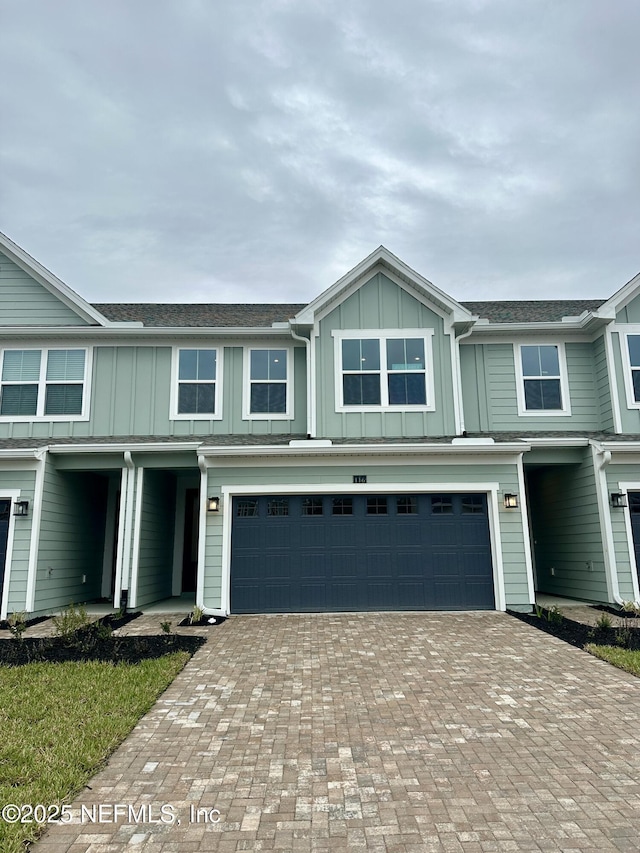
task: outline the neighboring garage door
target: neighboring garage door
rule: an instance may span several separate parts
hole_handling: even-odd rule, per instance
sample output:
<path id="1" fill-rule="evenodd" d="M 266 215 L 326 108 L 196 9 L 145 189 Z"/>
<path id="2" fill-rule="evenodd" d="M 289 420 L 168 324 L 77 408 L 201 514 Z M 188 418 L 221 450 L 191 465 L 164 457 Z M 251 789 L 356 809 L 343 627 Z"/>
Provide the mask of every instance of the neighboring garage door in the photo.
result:
<path id="1" fill-rule="evenodd" d="M 233 509 L 231 576 L 231 613 L 329 611 L 476 609 L 495 608 L 487 502 L 485 494 L 350 495 L 268 496 L 234 498 Z"/>

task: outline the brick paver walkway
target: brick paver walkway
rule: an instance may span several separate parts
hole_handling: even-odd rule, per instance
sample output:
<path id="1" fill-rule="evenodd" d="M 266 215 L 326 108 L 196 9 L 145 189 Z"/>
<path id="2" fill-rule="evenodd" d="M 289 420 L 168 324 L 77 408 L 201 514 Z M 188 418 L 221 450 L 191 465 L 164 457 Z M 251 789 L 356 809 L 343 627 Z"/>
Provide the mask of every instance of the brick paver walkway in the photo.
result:
<path id="1" fill-rule="evenodd" d="M 73 804 L 73 825 L 52 827 L 35 848 L 38 853 L 120 853 L 128 847 L 151 853 L 191 853 L 195 851 L 384 851 L 388 853 L 523 851 L 637 851 L 640 846 L 640 681 L 505 614 L 386 614 L 235 617 L 210 631 L 210 639 Z M 116 805 L 134 812 L 112 822 Z"/>

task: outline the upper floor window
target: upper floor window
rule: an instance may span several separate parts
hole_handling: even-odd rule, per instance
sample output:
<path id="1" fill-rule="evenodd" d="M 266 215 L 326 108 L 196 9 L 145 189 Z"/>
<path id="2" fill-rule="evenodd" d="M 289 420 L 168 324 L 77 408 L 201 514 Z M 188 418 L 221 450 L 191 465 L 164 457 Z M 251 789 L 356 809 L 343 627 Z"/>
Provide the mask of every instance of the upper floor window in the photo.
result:
<path id="1" fill-rule="evenodd" d="M 251 348 L 245 351 L 245 374 L 244 417 L 250 419 L 282 419 L 292 417 L 292 391 L 290 383 L 291 368 L 290 364 L 291 354 L 290 349 L 271 349 Z"/>
<path id="2" fill-rule="evenodd" d="M 564 349 L 561 344 L 553 344 L 531 345 L 527 344 L 518 346 L 519 353 L 516 357 L 520 386 L 518 396 L 519 414 L 569 414 L 568 395 Z"/>
<path id="3" fill-rule="evenodd" d="M 88 394 L 86 390 L 88 357 L 86 349 L 4 349 L 2 356 L 0 403 L 0 417 L 13 420 L 46 419 L 81 419 L 86 416 Z"/>
<path id="4" fill-rule="evenodd" d="M 220 381 L 218 377 L 220 370 L 218 349 L 178 349 L 175 357 L 177 374 L 174 387 L 175 401 L 173 416 L 180 419 L 219 419 L 221 416 L 219 399 L 220 391 Z"/>
<path id="5" fill-rule="evenodd" d="M 632 334 L 627 334 L 627 342 L 629 359 L 632 395 L 633 402 L 640 403 L 640 335 Z"/>
<path id="6" fill-rule="evenodd" d="M 411 409 L 434 410 L 432 339 L 432 330 L 399 330 L 378 333 L 374 336 L 357 336 L 352 332 L 333 332 L 336 339 L 336 360 L 338 374 L 336 378 L 336 407 L 338 411 L 361 410 L 373 411 L 382 409 L 399 410 Z"/>

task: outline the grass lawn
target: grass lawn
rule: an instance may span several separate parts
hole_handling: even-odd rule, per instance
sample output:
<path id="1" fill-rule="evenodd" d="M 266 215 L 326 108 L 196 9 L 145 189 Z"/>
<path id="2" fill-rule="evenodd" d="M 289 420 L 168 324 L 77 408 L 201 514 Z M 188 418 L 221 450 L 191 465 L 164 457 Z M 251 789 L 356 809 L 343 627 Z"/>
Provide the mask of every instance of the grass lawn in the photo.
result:
<path id="1" fill-rule="evenodd" d="M 0 809 L 7 804 L 59 804 L 69 801 L 99 768 L 183 667 L 190 656 L 186 651 L 133 664 L 96 662 L 36 663 L 15 667 L 0 667 Z M 0 819 L 0 850 L 4 853 L 24 853 L 24 840 L 34 840 L 40 832 L 38 824 L 8 823 Z"/>
<path id="2" fill-rule="evenodd" d="M 640 650 L 630 650 L 617 647 L 589 644 L 584 647 L 589 652 L 599 658 L 607 661 L 615 666 L 628 672 L 636 676 L 640 676 Z"/>

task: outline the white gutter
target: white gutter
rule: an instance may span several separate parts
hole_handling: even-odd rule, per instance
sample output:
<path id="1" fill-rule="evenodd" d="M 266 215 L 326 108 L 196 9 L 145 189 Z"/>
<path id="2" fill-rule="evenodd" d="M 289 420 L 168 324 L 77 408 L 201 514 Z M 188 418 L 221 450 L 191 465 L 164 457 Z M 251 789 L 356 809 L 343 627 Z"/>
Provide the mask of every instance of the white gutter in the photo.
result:
<path id="1" fill-rule="evenodd" d="M 289 320 L 289 330 L 293 339 L 304 343 L 306 350 L 306 376 L 307 380 L 306 385 L 306 414 L 307 428 L 306 432 L 308 437 L 313 437 L 312 397 L 311 369 L 311 341 L 293 331 L 293 320 Z"/>
<path id="2" fill-rule="evenodd" d="M 469 455 L 481 453 L 495 455 L 520 454 L 531 449 L 530 445 L 522 441 L 499 444 L 486 444 L 469 439 L 463 444 L 417 444 L 411 443 L 403 444 L 321 445 L 311 441 L 307 447 L 282 445 L 230 446 L 201 446 L 200 453 L 204 456 L 210 457 L 233 456 L 304 456 L 405 455 Z"/>
<path id="3" fill-rule="evenodd" d="M 451 335 L 452 357 L 452 364 L 454 371 L 454 415 L 457 422 L 457 430 L 460 435 L 465 432 L 465 426 L 464 405 L 462 389 L 462 382 L 460 352 L 459 344 L 461 340 L 470 336 L 473 330 L 473 326 L 457 336 Z"/>
<path id="4" fill-rule="evenodd" d="M 47 451 L 47 446 L 42 446 L 38 448 L 29 448 L 25 449 L 11 448 L 0 449 L 0 458 L 5 459 L 27 459 L 32 460 L 41 458 L 42 453 Z"/>
<path id="5" fill-rule="evenodd" d="M 601 528 L 604 535 L 604 556 L 605 574 L 609 596 L 619 605 L 624 604 L 620 593 L 615 552 L 615 547 L 608 501 L 608 489 L 605 469 L 611 460 L 611 452 L 592 442 L 592 456 L 594 468 L 596 475 L 596 491 Z"/>
<path id="6" fill-rule="evenodd" d="M 89 326 L 45 327 L 11 326 L 3 327 L 3 336 L 7 338 L 56 338 L 77 337 L 91 339 L 96 338 L 105 338 L 156 337 L 162 339 L 170 337 L 210 338 L 261 337 L 288 337 L 288 328 L 266 326 L 256 327 L 232 327 L 180 326 L 176 327 L 166 326 Z"/>
<path id="7" fill-rule="evenodd" d="M 173 443 L 169 442 L 143 443 L 124 443 L 102 444 L 97 443 L 77 444 L 56 444 L 48 445 L 47 449 L 52 453 L 57 454 L 88 453 L 121 453 L 128 454 L 140 452 L 172 452 L 190 450 L 194 450 L 200 447 L 201 441 L 180 442 Z"/>

